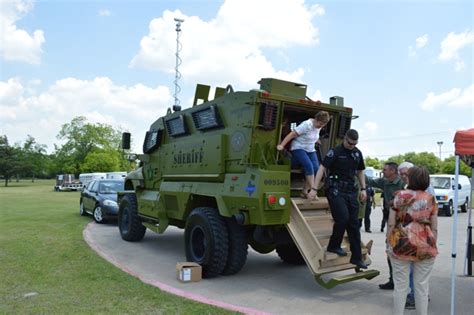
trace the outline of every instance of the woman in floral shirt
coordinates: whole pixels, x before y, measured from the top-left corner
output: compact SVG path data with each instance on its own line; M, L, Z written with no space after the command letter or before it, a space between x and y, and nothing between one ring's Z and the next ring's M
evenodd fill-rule
M413 265L415 296L418 314L427 314L428 302L429 281L433 267L435 258L438 253L436 244L437 236L437 205L434 197L425 191L430 183L429 173L425 167L411 167L408 172L408 189L397 192L393 201L393 207L390 211L388 226L387 240L393 268L393 275L395 287L393 314L403 314L406 297L409 287L409 279L410 265Z

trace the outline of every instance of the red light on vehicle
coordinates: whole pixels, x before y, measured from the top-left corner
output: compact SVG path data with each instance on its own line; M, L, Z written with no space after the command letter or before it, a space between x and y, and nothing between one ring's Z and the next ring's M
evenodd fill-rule
M264 97L269 97L270 95L270 93L266 91L264 91L260 94Z
M232 178L232 181L236 181L238 178L238 176L232 176L231 180Z
M272 195L269 195L267 199L269 204L272 205L276 203L277 201L277 200L276 196Z

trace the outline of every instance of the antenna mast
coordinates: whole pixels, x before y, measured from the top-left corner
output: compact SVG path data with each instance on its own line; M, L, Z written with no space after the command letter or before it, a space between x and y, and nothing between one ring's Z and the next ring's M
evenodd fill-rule
M181 52L182 46L179 40L181 29L181 25L184 21L184 19L174 18L174 21L176 21L176 30L177 34L176 41L176 55L175 78L174 82L175 88L174 98L175 100L173 108L174 111L179 111L181 110L180 101L178 97L178 93L182 90L181 89L179 85L178 82L181 77L181 74L178 69L182 62L181 57L180 59L179 54L180 50Z

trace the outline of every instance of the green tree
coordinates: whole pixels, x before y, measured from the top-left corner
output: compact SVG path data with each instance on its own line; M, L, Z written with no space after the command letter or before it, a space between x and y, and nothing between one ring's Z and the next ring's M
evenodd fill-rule
M99 151L91 152L87 155L84 161L81 166L81 172L85 173L100 172L107 172L118 171L122 169L120 165L120 161L121 157L117 151L109 150L105 150L100 152Z
M20 153L21 153L18 147L14 147L9 145L7 136L3 134L0 138L0 175L4 176L5 183L5 187L8 186L8 182L12 176L17 174L21 168L21 163L19 159Z
M366 157L364 160L366 167L372 167L375 169L381 169L383 168L383 164L382 161L377 158Z
M434 153L426 152L416 153L414 152L404 153L404 160L409 161L418 166L423 166L427 168L430 174L434 174L439 172L440 163L439 159Z
M121 132L108 125L99 123L95 124L88 123L85 117L80 116L75 118L69 123L63 125L57 137L57 138L66 142L60 147L56 146L57 165L61 172L79 174L83 168L82 165L89 154L93 152L109 152L116 151L117 153L122 152L119 150L121 139ZM120 159L124 158L120 154Z
M47 174L46 163L47 159L46 154L46 145L40 144L36 142L35 138L30 135L28 135L21 149L21 155L22 173L21 175L25 176L29 176L32 178L32 182L34 182L35 177L39 175L43 177Z
M442 161L441 166L440 173L447 174L455 174L455 156L451 156ZM462 174L471 177L472 173L472 170L470 166L469 166L465 163L461 161L460 160L459 169L459 174Z

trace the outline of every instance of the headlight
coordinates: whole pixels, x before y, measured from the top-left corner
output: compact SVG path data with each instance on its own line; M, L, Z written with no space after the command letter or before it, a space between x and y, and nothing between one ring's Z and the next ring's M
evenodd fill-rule
M110 206L117 207L117 202L116 202L112 200L104 200L103 204L106 206Z
M448 200L448 196L446 195L440 195L436 196L436 199L439 201L446 201Z

